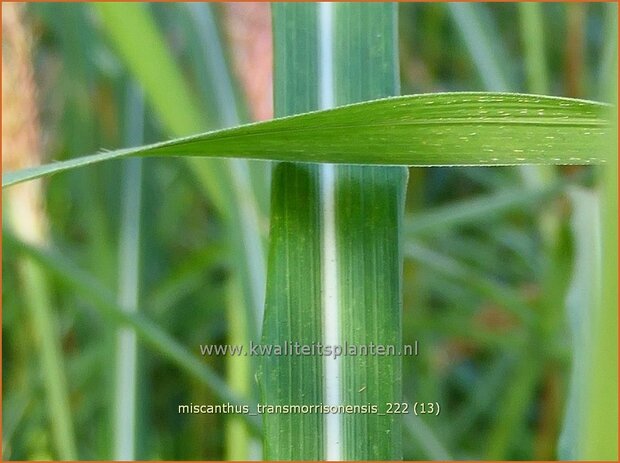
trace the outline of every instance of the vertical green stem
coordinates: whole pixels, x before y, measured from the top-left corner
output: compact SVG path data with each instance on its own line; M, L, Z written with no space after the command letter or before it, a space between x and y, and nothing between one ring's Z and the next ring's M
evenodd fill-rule
M119 246L118 275L118 301L123 310L134 314L138 310L140 286L140 236L142 177L142 160L138 159L123 160L122 189L122 213ZM114 458L118 460L135 460L136 418L136 397L138 358L136 332L124 326L117 331L115 410L115 445ZM126 114L126 146L134 146L143 143L144 111L144 101L139 88L134 84L129 87Z

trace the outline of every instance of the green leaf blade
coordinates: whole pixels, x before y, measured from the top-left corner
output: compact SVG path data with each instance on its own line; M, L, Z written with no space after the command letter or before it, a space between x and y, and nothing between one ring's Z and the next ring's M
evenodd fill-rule
M321 163L432 166L551 164L591 164L604 163L610 131L609 117L610 107L604 104L583 100L523 94L464 92L385 98L220 130L129 149L118 150L3 174L3 187L24 181L108 160L134 156L220 157Z
M392 166L337 165L335 169L334 204L337 289L337 302L340 314L339 343L354 346L393 346L396 355L346 355L340 359L341 394L343 405L363 407L372 404L378 407L377 413L362 413L342 414L341 458L347 460L402 460L402 416L386 413L387 403L402 403L402 358L398 355L402 348L402 260L401 237L407 176L407 168ZM336 104L346 104L398 94L400 90L397 39L397 9L394 3L372 4L342 3L334 6L334 82ZM378 124L376 133L364 121L371 115L363 115L355 124L362 130L369 130L372 138L367 141L374 145L381 142L389 128ZM394 127L398 130L401 121L393 120Z
M319 167L315 165L288 163L279 163L273 169L269 251L265 308L261 343L265 345L282 345L288 341L309 345L321 340L322 317L318 303L323 289L321 279L321 259L320 212L317 207L320 198ZM316 109L318 104L317 88L311 83L316 72L318 58L316 16L316 4L274 4L272 8L274 40L274 94L276 115L284 115ZM262 405L316 405L323 403L323 365L321 356L290 356L266 355L261 360L259 379ZM299 414L269 413L263 415L264 431L264 458L276 460L320 460L324 458L325 433L323 416L319 413ZM285 145L276 143L273 148L282 150Z

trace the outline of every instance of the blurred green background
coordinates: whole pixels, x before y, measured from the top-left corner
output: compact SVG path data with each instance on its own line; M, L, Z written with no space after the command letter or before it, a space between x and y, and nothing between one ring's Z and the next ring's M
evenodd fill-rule
M212 368L241 395L256 396L253 378L233 375L240 366L222 357L200 358L199 344L225 344L248 328L247 311L233 311L236 274L255 270L240 270L240 250L228 227L233 207L243 216L243 207L217 197L217 164L200 159L204 169L179 159L145 159L110 163L60 175L40 185L8 190L3 195L2 313L3 459L116 459L119 358L116 353L118 329L132 325L117 312L120 306L139 307L139 327L134 459L194 460L261 457L258 437L222 415L178 415L179 403L221 403L221 394L196 373L196 361ZM596 192L594 167L411 168L404 235L404 343L420 342L420 356L404 360L404 399L440 403L440 416L405 417L405 459L551 459L576 457L583 403L584 353L592 340L585 334L597 284ZM123 38L137 53L137 59L120 52L113 20L97 5L44 3L3 6L3 166L6 170L125 146L142 144L202 130L271 117L271 38L269 4L154 4L143 7L134 35ZM609 87L615 71L617 10L612 4L480 4L404 3L399 5L401 93L483 90L528 92L609 101ZM259 243L268 239L269 163L249 163L257 207ZM144 76L138 70L163 53L170 54L181 84L167 74ZM183 100L174 84L183 85L200 114L185 125ZM24 257L24 243L50 250L44 255ZM191 366L179 360L175 348L195 359ZM152 325L171 336L164 342L149 330ZM143 42L142 27L162 40ZM132 21L134 11L128 5L125 20Z

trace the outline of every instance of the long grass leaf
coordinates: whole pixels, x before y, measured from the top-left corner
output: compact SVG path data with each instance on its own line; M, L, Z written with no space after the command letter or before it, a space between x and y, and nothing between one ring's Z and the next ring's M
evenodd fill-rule
M302 344L319 343L333 350L347 346L391 345L400 350L401 330L400 312L401 266L400 237L406 170L402 168L283 163L276 166L273 185L272 220L267 300L263 339L264 344L279 344L291 340ZM364 409L367 405L401 401L400 360L397 356L332 356L316 354L307 358L267 357L262 364L261 384L262 398L266 403L289 404L321 404L329 409L314 415L265 417L265 441L268 459L397 459L402 456L400 417L383 413L342 413L341 407ZM395 42L396 18L394 5L324 4L276 5L274 11L275 45L275 97L277 114L287 114L314 108L329 108L336 105L398 93L398 79ZM322 137L328 136L330 120L326 118L321 125ZM367 79L359 78L366 71Z
M225 129L134 148L106 152L3 174L3 187L28 180L107 160L135 156L225 157L290 161L423 166L448 165L582 164L603 163L609 133L608 106L590 101L522 94L464 93L448 93L388 98Z

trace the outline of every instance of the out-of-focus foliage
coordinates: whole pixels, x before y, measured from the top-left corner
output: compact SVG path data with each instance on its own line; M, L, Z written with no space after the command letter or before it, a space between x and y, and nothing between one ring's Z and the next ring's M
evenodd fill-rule
M558 459L558 439L567 407L573 343L565 308L566 295L574 276L575 253L570 224L572 209L566 186L595 189L593 167L553 167L551 171L485 167L411 169L406 204L403 343L419 342L420 356L403 361L403 388L406 401L440 402L441 415L405 421L405 459ZM218 198L209 195L191 165L174 159L144 159L142 166L142 190L140 252L140 315L159 329L138 336L136 459L221 459L230 454L229 436L238 436L225 415L181 415L177 405L218 403L232 391L215 387L180 359L187 353L224 379L232 370L225 357L200 357L199 344L225 344L243 323L229 315L231 277L238 270L240 249L234 245ZM416 3L399 5L401 93L498 90L533 93L532 85L545 85L551 95L606 100L610 50L604 37L617 11L602 4L542 4L542 53L547 82L534 84L528 68L537 58L527 57L526 17L516 4L453 5ZM102 316L97 298L75 288L78 278L96 282L90 291L117 293L122 209L122 163L115 161L55 177L44 183L43 211L50 228L43 245L54 249L60 271L43 266L56 335L62 357L73 436L78 459L109 459L114 457L115 345L119 319ZM52 161L126 146L134 79L107 33L99 11L89 4L27 4L21 24L33 41L32 53L43 160ZM17 267L24 254L13 240L3 240L3 424L2 450L4 460L60 458L52 425L33 321L24 306L25 285ZM270 64L270 56L243 55L247 50L226 35L226 16L239 10L201 5L196 11L182 4L156 4L147 7L195 103L211 127L224 124L213 92L215 75L206 75L199 60L205 51L200 8L211 9L227 60L252 56L256 66ZM153 142L170 137L163 117L147 102L144 121L144 142ZM266 175L260 166L252 177L261 212L258 223L263 234L268 229ZM248 93L236 79L229 79L241 121L252 112L242 96ZM239 442L248 457L257 456L252 438L243 435ZM10 227L5 211L16 206L7 192L3 205L3 227ZM250 397L257 392L251 377L244 388L232 387ZM78 273L63 278L66 261ZM151 44L135 43L146 55Z

